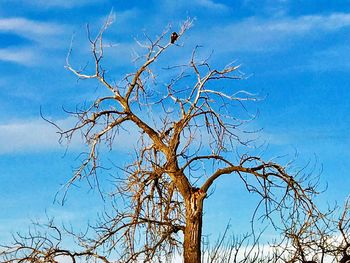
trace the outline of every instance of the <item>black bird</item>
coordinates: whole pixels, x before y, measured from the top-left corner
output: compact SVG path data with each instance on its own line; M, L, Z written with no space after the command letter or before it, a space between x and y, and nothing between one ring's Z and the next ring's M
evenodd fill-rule
M173 32L171 36L171 44L174 44L178 38L179 37L177 33L175 32Z

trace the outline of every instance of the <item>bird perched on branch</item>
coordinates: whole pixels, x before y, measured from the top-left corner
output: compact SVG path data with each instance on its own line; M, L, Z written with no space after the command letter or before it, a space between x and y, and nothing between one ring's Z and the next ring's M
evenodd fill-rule
M171 44L174 44L178 38L179 37L177 33L175 32L173 32L171 36Z

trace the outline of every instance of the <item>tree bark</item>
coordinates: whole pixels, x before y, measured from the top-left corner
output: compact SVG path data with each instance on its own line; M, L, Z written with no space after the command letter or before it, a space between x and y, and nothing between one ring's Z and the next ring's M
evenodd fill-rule
M203 203L204 193L203 195L199 189L191 194L191 198L186 204L186 225L184 233L184 246L183 244L184 252L184 263L201 263L201 247L202 225Z

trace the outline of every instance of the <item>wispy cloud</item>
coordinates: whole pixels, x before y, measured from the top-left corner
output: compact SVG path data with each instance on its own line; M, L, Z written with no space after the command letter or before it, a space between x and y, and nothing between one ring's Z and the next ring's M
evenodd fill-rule
M39 36L46 36L59 34L65 32L65 26L56 23L50 22L46 22L36 21L21 17L14 17L10 18L4 18L0 19L0 32L8 32L22 36L29 39L34 39Z
M304 65L299 67L295 69L300 71L307 70L318 72L329 71L334 71L334 70L338 71L349 72L350 68L350 47L346 45L336 45L327 49L313 52L310 57L308 61Z
M66 147L66 143L59 144L59 136L57 128L40 118L36 119L19 119L6 123L0 123L0 154L15 153L24 153L51 150L62 150ZM74 126L74 119L70 117L54 121L58 126L64 129ZM76 135L69 145L71 149L82 149L82 139Z
M290 0L263 0L259 1L249 0L243 0L242 3L243 6L248 9L253 10L260 15L263 14L267 14L265 15L277 17L286 15L288 13L291 2Z
M313 15L294 17L285 16L276 18L265 18L251 17L239 22L235 22L225 26L221 25L207 29L206 35L210 35L211 39L215 39L215 44L221 48L217 51L269 51L282 48L288 46L283 44L291 43L296 40L306 36L310 39L316 36L339 30L343 28L350 27L350 14L346 13L334 13L329 15ZM197 39L203 39L202 32L199 33Z
M14 17L10 18L4 18L0 19L0 33L8 33L22 37L31 41L25 45L13 45L7 48L0 49L0 61L4 61L21 64L21 65L30 66L37 65L49 58L50 58L51 64L54 58L52 50L67 48L68 44L69 34L70 31L68 25L63 25L53 22L44 22L35 20L31 20L23 17ZM66 45L62 44L66 42Z
M39 61L39 60L35 54L33 49L25 48L7 48L5 49L0 49L0 61L7 61L29 66L34 64Z
M207 12L214 11L214 12L219 11L221 12L226 11L230 8L229 7L221 3L217 3L216 1L212 0L195 0L191 1L183 0L174 1L170 0L165 0L161 2L161 3L157 8L157 9L161 9L167 14L173 12L183 12L183 13L187 12L191 10L196 10L201 9ZM164 19L168 19L165 16Z
M226 10L228 7L225 5L221 3L216 3L215 1L209 0L198 0L194 1L197 5L210 9L222 10Z
M327 16L315 15L303 16L295 18L288 18L275 21L268 22L266 23L262 22L261 26L255 25L256 30L264 30L276 32L287 33L294 33L303 34L309 32L313 30L326 31L333 31L337 30L341 28L350 26L350 14L344 13L335 13Z
M62 145L58 144L59 136L57 133L57 129L53 126L41 119L34 119L32 120L19 120L8 123L0 124L0 154L31 152L53 150L63 150L68 145L63 141ZM115 150L118 152L130 152L137 143L134 136L138 131L136 127L132 125L126 126L126 131L122 131L115 137L116 145ZM84 144L80 135L77 133L69 143L69 149L82 151L84 148ZM57 120L56 124L62 128L67 129L73 127L75 123L75 119L69 117L65 119Z
M44 0L34 0L30 1L22 0L2 0L5 1L9 1L7 2L14 1L20 3L24 5L28 5L35 6L43 8L55 8L57 7L66 9L84 6L98 3L102 3L106 1L102 0L69 0L71 1L63 0L52 0L48 1Z
M50 148L58 148L58 137L55 133L56 131L53 126L51 126L43 120L34 120L32 121L20 121L4 124L0 124L0 154L10 153L17 152L26 152L42 150Z

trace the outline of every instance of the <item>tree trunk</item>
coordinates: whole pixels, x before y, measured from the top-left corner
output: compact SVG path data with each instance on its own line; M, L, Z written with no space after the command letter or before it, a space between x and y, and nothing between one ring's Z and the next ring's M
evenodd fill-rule
M203 201L205 195L200 192L199 189L192 194L190 199L186 204L186 225L184 233L184 243L183 247L184 251L183 250L184 256L184 263L201 263L201 247L202 225Z

